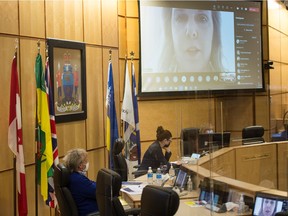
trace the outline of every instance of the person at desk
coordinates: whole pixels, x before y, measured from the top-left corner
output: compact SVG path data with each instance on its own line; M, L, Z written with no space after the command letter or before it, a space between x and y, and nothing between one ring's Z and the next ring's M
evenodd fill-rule
M172 141L172 135L170 131L168 130L164 130L163 126L159 126L157 129L156 134L156 138L157 138L149 147L144 154L142 162L138 170L146 170L150 167L154 170L155 170L160 167L162 168L162 171L166 172L169 170L170 166L169 160L172 154L169 146ZM166 150L165 151L165 155L163 154L162 149Z
M63 159L65 167L71 172L69 185L68 187L72 195L77 206L78 211L80 216L85 216L90 213L99 211L96 200L96 182L93 181L87 178L86 174L88 170L89 165L88 158L87 159L88 153L83 149L77 148L75 149L69 150Z

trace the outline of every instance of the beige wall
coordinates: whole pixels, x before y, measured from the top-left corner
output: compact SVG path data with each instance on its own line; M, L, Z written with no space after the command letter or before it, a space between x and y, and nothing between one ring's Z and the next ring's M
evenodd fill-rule
M0 83L0 100L2 104L0 108L0 135L2 143L0 154L0 201L1 215L13 215L13 199L12 168L13 156L7 144L10 78L11 63L15 48L15 39L19 40L18 59L18 67L20 80L22 101L23 139L27 177L29 215L35 215L35 198L34 169L35 139L34 135L35 89L34 65L37 52L37 43L40 39L42 56L45 56L45 39L52 38L84 42L86 46L87 106L87 120L74 122L57 124L58 145L61 158L69 148L82 147L89 151L90 168L89 177L95 180L98 169L108 165L104 134L105 122L105 101L107 77L108 53L112 49L112 58L116 106L119 126L120 124L120 111L123 94L124 72L124 61L131 51L135 52L136 79L139 72L139 43L138 6L136 0L48 0L42 0L10 1L0 1L0 61L2 76ZM266 82L269 88L263 93L256 93L200 97L178 98L139 98L139 111L142 153L155 138L156 128L160 125L171 130L174 139L172 147L172 160L176 160L180 156L179 139L181 128L190 127L203 127L211 123L219 131L223 129L232 132L232 139L240 138L242 128L248 125L257 124L263 125L265 129L265 139L268 140L274 129L269 117L281 118L287 103L287 87L285 71L287 71L287 20L287 12L283 7L274 12L270 10L277 18L263 16L264 49L264 60L273 59L275 69L270 72L265 70ZM39 194L38 205L40 215L53 215L49 208L43 204L42 199ZM223 107L223 128L220 124L220 107ZM270 84L271 86L272 102L270 107ZM280 75L281 79L274 76L274 74ZM264 12L267 4L264 4ZM271 39L276 37L275 41Z

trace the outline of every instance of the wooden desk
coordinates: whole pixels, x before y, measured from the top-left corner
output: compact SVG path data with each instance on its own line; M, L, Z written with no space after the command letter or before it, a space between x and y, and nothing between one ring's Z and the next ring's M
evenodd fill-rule
M141 194L133 195L129 194L125 192L122 192L121 195L124 201L125 200L128 204L129 206L133 208L137 208L141 207ZM180 197L181 200L187 200L191 199L189 200L194 199L199 197L199 193L195 190L196 191L188 192L188 194Z
M180 204L178 210L175 215L176 216L184 216L188 215L203 216L209 216L213 215L217 216L219 215L224 216L228 216L237 215L237 213L231 212L221 213L211 212L203 206L196 207L192 207L186 204L187 200L180 200Z

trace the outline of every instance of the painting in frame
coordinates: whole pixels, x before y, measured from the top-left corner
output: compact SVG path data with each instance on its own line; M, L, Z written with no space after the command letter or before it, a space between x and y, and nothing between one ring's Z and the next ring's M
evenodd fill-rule
M86 68L85 61L86 63L85 52L85 44L81 42L70 41L53 39L47 39L49 62L51 76L51 80L53 85L53 93L54 103L55 117L56 123L68 122L75 121L84 120L87 118L86 85Z

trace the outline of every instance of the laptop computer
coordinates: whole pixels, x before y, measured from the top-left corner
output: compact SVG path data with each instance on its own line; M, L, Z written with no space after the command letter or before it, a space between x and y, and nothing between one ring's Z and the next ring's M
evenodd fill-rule
M169 188L173 188L177 187L182 190L184 187L185 189L185 187L187 183L187 172L183 171L185 170L179 169L176 176L176 179L172 187L167 187ZM168 179L165 181L163 181L161 186L164 186L165 184L168 180Z
M287 197L283 197L278 195L274 195L262 192L256 192L254 206L252 211L252 215L255 216L259 216L264 215L263 211L268 214L269 213L274 216L276 212L280 212L283 211L287 212L288 210L288 199Z

